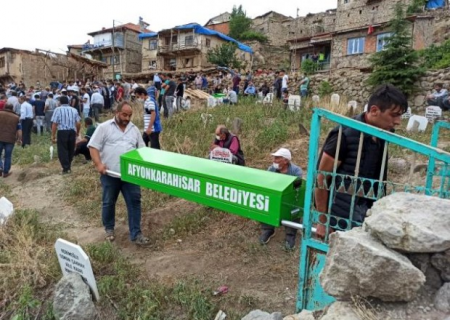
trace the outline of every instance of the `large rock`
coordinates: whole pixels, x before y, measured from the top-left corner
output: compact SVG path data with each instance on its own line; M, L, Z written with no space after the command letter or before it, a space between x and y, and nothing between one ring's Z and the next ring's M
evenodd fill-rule
M90 292L88 285L84 282L79 274L73 273L65 276L57 283L53 303L53 311L56 319L61 320L90 320L97 319L96 311Z
M284 320L315 320L314 314L312 311L304 310L301 313L287 316L282 319Z
M405 193L394 193L375 202L375 203L369 212L364 224L367 231L382 241L387 247L408 252L423 253L432 253L444 251L450 248L450 201L435 197Z
M437 309L441 311L446 313L450 313L450 283L445 283L441 288L436 294L435 298L434 303Z
M419 270L405 257L399 253L385 247L372 236L360 228L355 228L348 232L335 232L330 237L330 245L325 265L320 275L321 285L328 294L342 300L348 300L352 296L372 297L387 301L410 301L416 296L417 292L425 282L425 275Z
M266 312L259 310L253 310L243 318L240 320L282 320L283 318L281 313L279 312L277 312L270 314Z
M431 258L431 264L438 270L443 281L445 281L450 282L450 250L444 251L446 252L434 254Z
M351 303L345 302L338 302L340 301L333 303L328 309L324 315L319 319L321 320L361 320L360 318L355 312Z
M1 197L0 200L0 225L4 224L8 218L8 217L12 215L14 211L14 207L12 203L6 198L5 197Z
M424 253L418 253L416 254L410 254L407 256L414 266L420 270L424 274L426 278L425 286L427 286L432 289L437 290L442 286L442 281L438 271L431 263L431 255Z

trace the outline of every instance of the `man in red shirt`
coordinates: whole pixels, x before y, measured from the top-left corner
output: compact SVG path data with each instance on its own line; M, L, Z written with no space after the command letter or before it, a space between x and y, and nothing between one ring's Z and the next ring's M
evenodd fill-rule
M116 101L119 103L123 101L124 97L124 90L121 84L122 83L117 82L116 85L117 94L116 95Z
M6 95L2 94L0 94L0 110L3 110L6 104L7 98L6 100Z

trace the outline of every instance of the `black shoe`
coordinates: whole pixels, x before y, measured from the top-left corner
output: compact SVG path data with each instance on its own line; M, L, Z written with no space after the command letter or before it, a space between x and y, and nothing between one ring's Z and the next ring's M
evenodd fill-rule
M285 249L289 251L294 249L295 248L296 236L294 235L286 235L285 240Z
M263 230L262 234L260 235L259 240L260 244L264 245L265 244L269 243L270 239L275 235L275 230L273 229L265 229L267 230Z
M71 170L63 170L62 173L64 175L72 173L71 172Z

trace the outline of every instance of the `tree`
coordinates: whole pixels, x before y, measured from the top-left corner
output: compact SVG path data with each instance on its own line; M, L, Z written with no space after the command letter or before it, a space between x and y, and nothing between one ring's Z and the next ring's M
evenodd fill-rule
M247 18L246 13L243 9L241 4L239 7L234 6L232 10L231 16L230 18L229 27L230 29L229 36L237 40L242 40L242 39L241 35L246 32L250 31L251 23L252 25L252 21L248 16Z
M241 61L237 58L236 54L237 46L235 43L229 42L208 50L207 57L208 62L219 66L231 68L235 68L240 69L241 65Z
M414 84L419 77L426 71L418 65L419 59L419 55L417 51L413 50L411 46L412 42L412 38L410 34L410 22L406 20L402 4L398 3L395 8L395 17L389 24L391 35L387 40L387 42L382 50L374 54L369 60L373 68L373 72L368 79L368 85L373 86L389 83L397 87L407 95L413 93L416 89Z

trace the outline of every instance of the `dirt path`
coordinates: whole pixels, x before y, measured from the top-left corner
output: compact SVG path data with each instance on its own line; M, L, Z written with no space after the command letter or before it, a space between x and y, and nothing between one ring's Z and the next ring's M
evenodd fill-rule
M190 214L201 208L199 205L175 198L164 206L143 213L142 228L155 242L150 248L138 248L128 240L128 225L124 218L116 219L116 239L115 244L133 263L137 265L151 277L171 282L186 278L200 279L205 286L212 289L226 284L230 291L225 297L217 301L222 309L247 310L254 308L291 313L295 308L299 254L297 249L291 253L284 252L281 247L285 233L280 229L267 247L263 247L258 244L259 227L257 223L234 216L223 214L208 223L205 227L193 234L173 235L167 239L161 237L161 231L176 217ZM104 241L104 232L99 220L95 222L86 220L71 206L64 202L62 192L64 184L70 183L70 176L59 175L59 169L48 166L23 168L13 168L14 174L4 182L11 187L12 199L18 209L33 209L41 212L41 222L62 225L69 237L80 244L98 243Z

